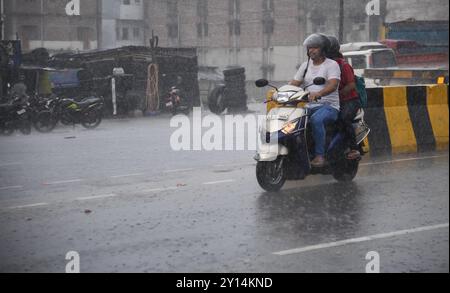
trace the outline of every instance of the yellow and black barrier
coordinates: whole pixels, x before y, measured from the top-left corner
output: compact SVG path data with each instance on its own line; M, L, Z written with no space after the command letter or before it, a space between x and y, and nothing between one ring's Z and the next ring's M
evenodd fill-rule
M449 121L448 88L448 84L436 84L438 85L418 86L405 86L376 88L368 89L368 106L365 110L366 114L365 119L372 131L367 140L368 146L370 153L374 155L381 154L395 154L448 150L449 140Z

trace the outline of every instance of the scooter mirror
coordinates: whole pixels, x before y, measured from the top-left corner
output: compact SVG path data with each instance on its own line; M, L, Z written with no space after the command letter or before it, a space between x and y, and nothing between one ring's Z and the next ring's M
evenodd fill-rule
M255 83L256 87L261 88L262 88L268 85L269 84L268 80L262 79L258 80Z
M317 86L324 85L326 84L326 79L322 77L319 77L315 78L313 82L314 84L315 85L319 85Z

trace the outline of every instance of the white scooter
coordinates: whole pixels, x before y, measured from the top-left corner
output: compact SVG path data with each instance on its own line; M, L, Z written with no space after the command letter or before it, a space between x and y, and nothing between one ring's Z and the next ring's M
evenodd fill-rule
M261 128L260 132L262 144L255 158L257 162L256 173L258 182L263 189L270 192L280 191L286 180L304 180L308 175L315 174L333 175L337 181L352 181L357 175L360 159L348 160L345 154L347 148L344 144L344 133L335 125L328 126L327 131L326 159L327 163L323 168L317 169L311 166L312 155L314 151L314 143L308 115L309 110L307 106L309 93L307 87L303 88L287 85L278 89L270 85L267 80L262 79L256 82L257 87L271 86L275 91L270 101L273 107L267 114L265 126ZM371 132L364 120L364 112L361 108L354 120L357 143L360 148L360 153L364 154L363 148L364 140ZM323 78L315 78L314 85L324 85L327 81Z

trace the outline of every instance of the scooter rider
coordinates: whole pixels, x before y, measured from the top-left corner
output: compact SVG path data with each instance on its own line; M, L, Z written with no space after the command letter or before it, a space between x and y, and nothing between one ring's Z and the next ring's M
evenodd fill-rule
M346 62L343 56L340 52L340 44L338 39L333 36L328 36L331 44L327 57L337 62L341 69L341 80L339 88L340 108L341 106L340 118L345 135L345 145L350 149L346 151L347 159L352 160L359 159L361 155L358 149L355 132L353 126L353 120L357 114L358 110L362 107L356 87L354 71L351 65Z
M313 34L305 40L304 45L307 48L309 61L302 64L294 78L289 84L298 87L313 84L313 80L318 77L324 77L328 82L324 85L313 85L308 88L310 94L308 107L310 110L311 122L315 144L315 157L311 164L313 167L322 168L325 164L326 125L334 123L337 121L340 109L338 89L341 77L341 73L339 65L333 60L326 58L327 52L330 46L330 41L325 35L319 34Z

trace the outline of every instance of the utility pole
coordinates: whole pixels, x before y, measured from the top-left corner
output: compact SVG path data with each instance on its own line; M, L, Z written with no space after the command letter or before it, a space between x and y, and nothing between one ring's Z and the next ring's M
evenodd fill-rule
M4 25L4 0L0 0L0 40L3 40L4 38L4 32L5 34Z
M41 0L41 47L44 48L44 0Z
M339 42L342 43L344 42L344 0L339 0Z
M103 24L102 26L103 18L103 9L102 0L97 0L96 3L97 14L96 15L96 20L97 40L97 49L101 49L103 45L102 34Z

